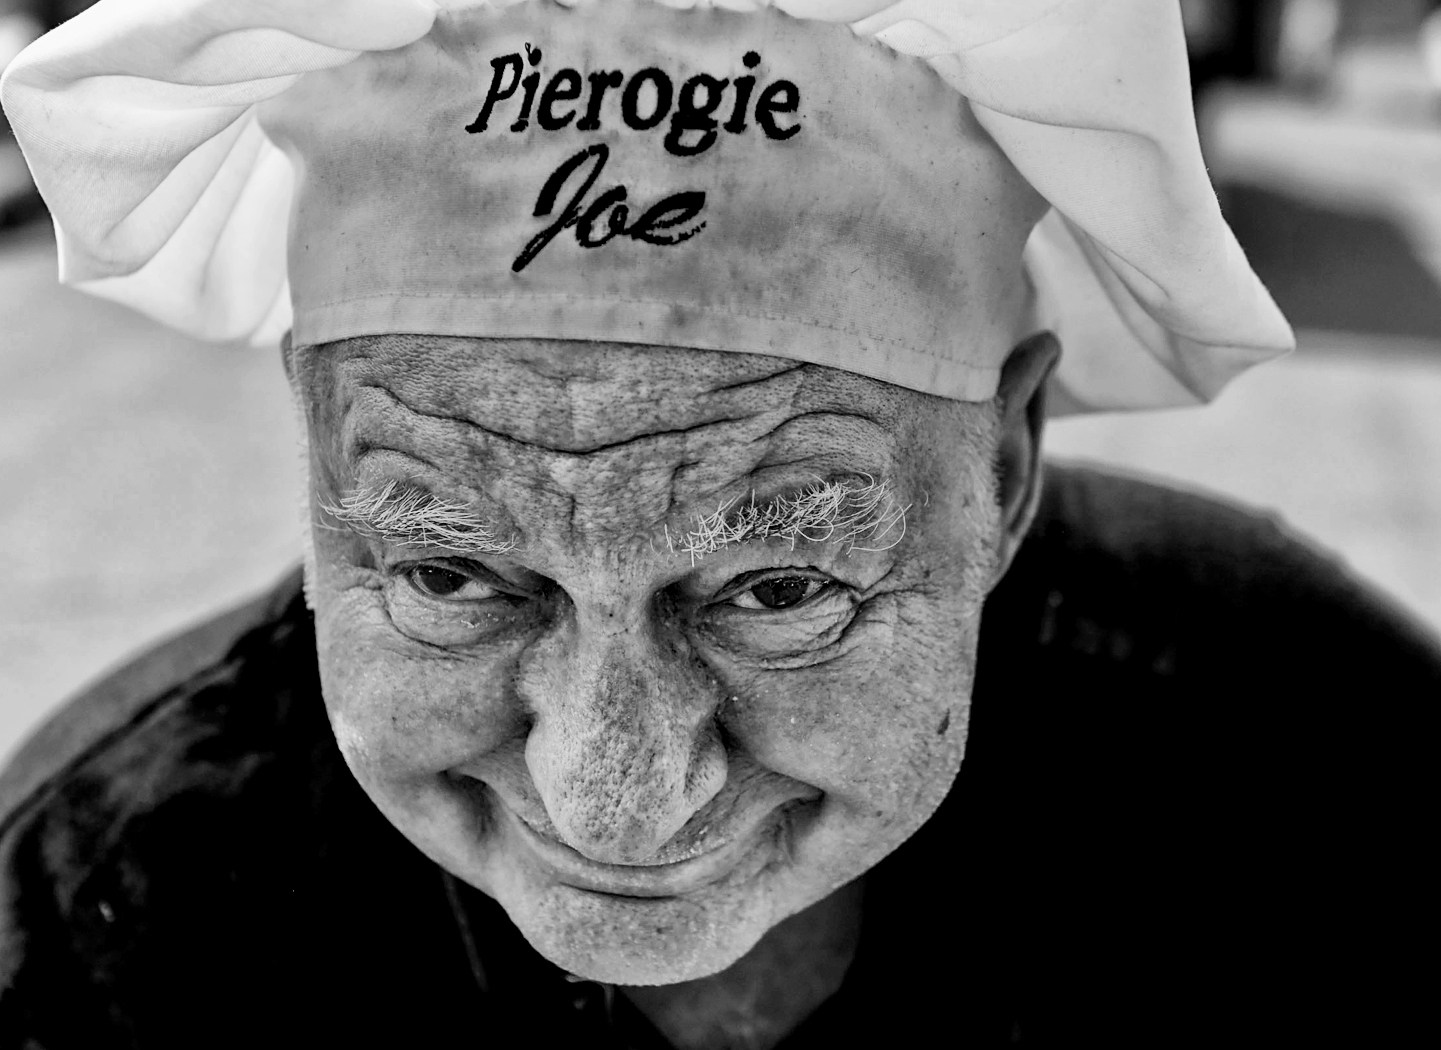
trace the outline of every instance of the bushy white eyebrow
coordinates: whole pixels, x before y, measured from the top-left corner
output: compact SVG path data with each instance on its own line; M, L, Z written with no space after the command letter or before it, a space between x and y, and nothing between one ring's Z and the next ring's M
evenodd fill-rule
M516 537L497 539L490 528L466 505L444 499L417 487L392 480L379 487L366 486L341 498L338 503L321 505L321 509L334 520L363 536L406 547L443 549L463 554L505 555L518 548Z
M728 546L756 539L778 538L790 542L792 550L797 542L847 542L847 550L878 551L892 548L905 536L907 506L898 505L889 483L863 474L861 479L821 480L796 492L784 494L759 504L753 491L748 503L738 497L722 504L710 515L696 515L692 529L677 536L665 528L669 550L690 555L692 561Z

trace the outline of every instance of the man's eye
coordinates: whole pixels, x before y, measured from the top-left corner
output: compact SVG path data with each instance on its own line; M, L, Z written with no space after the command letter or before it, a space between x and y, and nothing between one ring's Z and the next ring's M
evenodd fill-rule
M825 586L825 582L811 577L791 575L765 578L737 594L730 600L733 605L746 609L759 610L783 609L798 605L812 597Z
M432 564L421 564L407 569L405 574L415 588L423 594L431 597L447 599L478 600L494 597L497 593L495 589L456 568Z

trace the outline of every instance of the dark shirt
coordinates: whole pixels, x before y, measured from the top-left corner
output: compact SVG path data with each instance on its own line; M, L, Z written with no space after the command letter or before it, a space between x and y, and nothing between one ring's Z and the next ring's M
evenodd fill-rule
M1441 655L1426 633L1268 517L1137 481L1052 467L1038 523L985 609L968 753L949 797L922 830L866 875L861 943L843 987L782 1044L788 1050L866 1045L1063 1046L1409 1045L1434 941L1420 904L1430 893L1430 709L1441 692ZM170 642L71 702L14 760L0 786L0 1047L515 1046L664 1047L622 993L569 977L532 951L493 901L446 875L405 841L363 795L340 759L320 702L312 621L293 577L266 598Z

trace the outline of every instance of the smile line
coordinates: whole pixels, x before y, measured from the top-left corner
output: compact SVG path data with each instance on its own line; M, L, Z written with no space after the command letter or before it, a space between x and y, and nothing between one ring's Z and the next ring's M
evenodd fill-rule
M571 847L538 832L508 807L504 807L533 853L551 871L576 888L611 896L630 898L652 898L684 895L716 882L734 870L749 853L765 841L761 832L774 822L777 811L773 811L745 834L725 840L719 846L683 860L657 865L619 865L591 860Z

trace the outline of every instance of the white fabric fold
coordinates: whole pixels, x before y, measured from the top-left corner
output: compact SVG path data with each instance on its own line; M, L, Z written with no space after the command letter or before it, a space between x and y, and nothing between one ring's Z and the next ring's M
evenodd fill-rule
M1236 373L1292 347L1292 334L1223 220L1201 158L1192 112L1178 4L1163 0L779 0L773 5L795 17L849 23L855 33L925 60L963 96L1008 158L1055 210L1035 228L1024 260L1037 293L1035 326L1056 329L1065 352L1056 378L1062 402L1076 409L1149 408L1208 400ZM0 96L57 225L62 281L141 310L167 324L206 339L274 343L289 325L286 235L294 179L289 160L259 130L253 109L311 72L344 65L364 51L398 48L426 36L440 8L479 5L409 0L104 0L29 46L5 71ZM674 1L666 6L752 10L766 5L755 0ZM496 6L553 0L498 0Z

